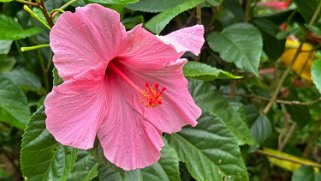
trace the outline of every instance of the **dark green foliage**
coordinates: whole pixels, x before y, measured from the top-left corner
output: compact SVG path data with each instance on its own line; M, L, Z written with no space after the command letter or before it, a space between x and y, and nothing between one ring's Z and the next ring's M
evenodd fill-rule
M54 0L20 1L0 0L0 180L14 180L43 181L47 180L70 181L110 180L121 181L182 181L200 180L223 181L272 180L315 181L321 180L320 165L321 86L321 35L321 0L294 0L284 11L262 6L261 1L238 0ZM126 172L105 159L97 138L94 148L87 150L80 150L59 144L46 128L46 117L43 102L53 86L58 86L64 83L52 61L53 53L49 47L27 51L23 47L30 47L42 44L50 44L50 31L33 16L38 16L44 23L50 25L50 18L54 24L64 11L74 12L77 7L85 6L90 3L98 3L119 12L121 21L128 31L140 23L152 33L164 35L179 29L199 24L203 25L205 43L198 57L188 52L183 55L188 61L183 68L183 72L188 81L189 90L196 103L203 110L196 127L186 126L179 133L163 134L165 145L161 151L161 157L159 161L147 167ZM293 59L301 41L309 44L303 44L303 50L296 59L299 68L307 68L308 78L302 76L302 72L293 71L289 63L285 64L283 58ZM279 152L266 152L264 148L285 152L296 157L291 157ZM32 11L32 15L22 8L26 2ZM44 2L47 11L39 9L39 2ZM307 58L302 55L311 53L312 56ZM310 159L311 163L299 158ZM284 54L290 48L293 52ZM313 162L314 167L307 167ZM291 167L297 163L296 169Z

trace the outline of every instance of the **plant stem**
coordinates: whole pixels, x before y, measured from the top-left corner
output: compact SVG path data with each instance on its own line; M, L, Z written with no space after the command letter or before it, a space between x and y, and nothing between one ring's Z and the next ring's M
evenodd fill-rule
M309 26L313 25L313 23L317 20L317 16L318 17L321 10L321 1L320 1L317 7L317 8L314 13L309 23Z
M280 104L293 105L309 106L310 106L321 101L321 97L318 98L312 101L307 102L303 102L295 100L291 101L285 100L276 99L275 102ZM267 101L271 99L271 98L260 96L255 95L251 95L247 97L252 97L258 99L265 100Z
M251 6L252 0L246 0L245 14L244 21L247 22L250 20Z
M48 93L49 90L49 83L48 76L44 62L44 60L41 53L39 49L37 49L37 54L40 61L40 64L41 66L44 79L45 88Z
M260 154L263 155L270 157L276 158L278 159L287 161L303 165L308 166L316 167L321 168L321 165L316 163L307 163L297 160L296 160L289 158L284 157L277 155L275 155L271 153L266 152L263 150L256 150L255 152Z
M236 99L235 98L237 94L237 84L238 80L236 79L232 80L232 81L230 85L230 96L232 99ZM238 70L237 68L232 72L236 75L238 74Z
M202 14L202 10L200 6L197 6L196 9L196 22L197 24L201 24L201 23L202 17L201 19Z
M212 11L211 11L213 15L212 14L212 18L211 18L205 31L205 32L209 32L213 27L213 23L215 22L216 14L217 14L215 9L216 8L212 7Z
M290 128L285 136L286 137L282 140L280 140L279 147L278 146L278 151L284 150L283 149L286 145L291 137L296 127L296 124L293 124Z
M301 49L303 45L304 41L302 42L301 42L298 48L295 53L295 54L290 63L290 64L282 75L272 96L270 100L266 106L263 110L263 114L267 114L270 110L277 97L282 86L285 80L296 60L298 56L301 51Z
M23 7L25 11L26 11L32 16L35 18L42 24L50 30L52 29L50 28L52 27L48 26L48 24L44 21L37 15L26 5L23 6Z
M71 0L59 8L54 10L53 11L51 15L52 19L53 18L60 12L64 10L63 9L67 8L69 6L77 1L78 0Z
M49 60L47 65L46 70L48 72L50 68L53 56L53 52L51 51L50 51L48 59Z
M62 6L58 9L61 9L62 10L66 8L70 5L76 2L78 0L70 0L70 1L66 3Z
M235 99L236 93L237 92L236 89L236 83L237 85L236 80L233 80L230 85L230 97L231 99Z
M34 50L42 48L49 47L49 44L42 44L33 46L25 47L21 47L20 49L22 52Z
M273 104L276 99L283 84L285 80L285 79L289 73L296 60L298 56L301 51L303 44L304 43L306 39L306 34L303 40L300 44L292 60L291 61L290 65L288 66L286 70L282 75L272 96L270 100L266 106L263 110L263 113L266 114L269 112ZM321 10L321 1L320 1L317 8L314 13L308 25L308 26L312 26L316 20Z
M27 1L23 0L16 0L14 1L18 2L28 5L35 7L39 7L39 4L37 3Z
M53 27L54 25L53 21L48 13L48 12L45 5L44 0L40 0L39 2L41 11L50 27Z
M319 138L320 129L321 125L321 120L319 119L318 119L315 124L312 131L311 135L309 136L307 145L304 150L302 156L302 157L307 158L311 153L316 143L318 138Z

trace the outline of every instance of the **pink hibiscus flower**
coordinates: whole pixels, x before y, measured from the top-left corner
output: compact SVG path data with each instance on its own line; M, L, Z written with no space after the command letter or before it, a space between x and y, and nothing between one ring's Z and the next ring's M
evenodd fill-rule
M55 86L44 102L47 116L46 127L56 140L63 144L81 149L92 149L96 134L101 144L105 157L114 164L126 170L131 170L145 167L154 163L160 158L160 151L163 144L162 133L172 133L180 131L184 125L197 125L196 119L201 115L201 111L195 103L188 91L187 82L182 73L182 68L186 60L180 58L185 51L190 51L197 55L204 42L203 34L204 30L203 26L197 25L174 32L166 36L160 37L154 35L144 29L139 25L130 31L126 31L120 20L119 13L96 4L92 4L76 9L75 13L67 12L61 15L50 34L50 45L54 53L53 62L64 82L61 86Z
M292 0L288 0L284 1L280 1L264 2L258 2L257 5L259 6L266 7L277 10L286 10L289 6L291 4Z

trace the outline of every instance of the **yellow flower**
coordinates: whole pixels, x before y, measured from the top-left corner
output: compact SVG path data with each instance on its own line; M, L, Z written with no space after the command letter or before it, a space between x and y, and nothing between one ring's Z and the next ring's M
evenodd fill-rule
M296 72L300 77L306 80L311 81L311 72L310 70L313 60L316 59L316 54L313 50L313 46L312 45L308 43L304 43L298 56L292 68L292 70ZM286 47L284 52L281 57L281 61L286 65L289 65L293 58L299 46L300 42L297 40L291 39L287 39L286 43Z

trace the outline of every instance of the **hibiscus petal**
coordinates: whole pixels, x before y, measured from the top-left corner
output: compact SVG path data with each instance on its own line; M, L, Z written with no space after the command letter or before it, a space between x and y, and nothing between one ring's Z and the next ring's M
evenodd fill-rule
M122 91L119 87L120 81L115 75L109 75L107 84L110 88L108 90L108 112L106 118L102 123L97 133L103 149L105 157L111 162L125 170L133 170L139 168L143 168L156 162L160 157L160 149L164 144L161 136L161 132L158 130L130 106L126 101Z
M173 32L165 36L158 36L161 40L167 44L174 46L177 51L177 52L181 52L190 51L196 55L200 54L201 47L203 46L204 42L205 41L203 36L204 34L204 27L201 25L195 25L195 26L184 28Z
M67 12L62 14L57 21L56 25L52 29L50 33L50 45L54 53L53 61L57 69L59 74L65 81L76 75L89 69L99 63L104 62L105 66L121 51L126 34L125 28L123 26L120 22L120 18L117 12L97 4L91 4L84 7L76 8L76 13Z
M122 61L129 63L135 63L136 68L145 69L158 69L164 66L170 62L174 62L182 56L182 53L177 53L172 47L167 45L155 36L140 26L142 25L138 25L134 28L128 32L126 44L126 48L117 58Z
M151 123L162 132L171 133L180 131L182 127L189 124L193 126L197 124L196 120L201 114L201 110L195 103L188 90L188 83L183 75L182 70L183 65L186 63L186 59L180 59L175 62L169 64L162 69L150 71L143 71L131 68L135 66L126 64L118 65L123 72L134 82L143 89L145 84L148 83L152 85L157 82L161 87L167 87L163 94L163 103L154 108L145 107L141 100L144 99L142 95L136 91L135 91L127 84L122 84L122 90L127 98L127 102L138 112Z
M46 109L45 110L47 116L46 121L46 127L50 133L54 136L56 140L62 144L82 149L88 149L93 147L94 139L95 139L98 127L102 119L104 118L105 106L106 85L103 79L99 78L94 70L88 70L91 72L85 72L86 77L82 75L78 77L85 77L87 78L75 79L65 82L61 85L53 88L52 92L48 94L44 103Z

